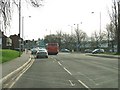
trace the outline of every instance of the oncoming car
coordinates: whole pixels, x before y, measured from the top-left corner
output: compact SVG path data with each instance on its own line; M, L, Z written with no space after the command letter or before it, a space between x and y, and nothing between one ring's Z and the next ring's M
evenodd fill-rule
M36 58L45 58L43 57L48 58L48 53L46 49L39 49L36 54Z

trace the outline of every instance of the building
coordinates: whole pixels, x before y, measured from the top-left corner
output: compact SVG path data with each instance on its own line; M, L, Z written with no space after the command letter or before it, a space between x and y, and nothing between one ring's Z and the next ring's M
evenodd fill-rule
M8 47L7 46L7 42L6 42L8 37L5 35L4 36L4 32L0 31L0 32L2 35L2 41L1 39L2 43L2 49L7 49Z
M19 37L21 36L15 34L13 35L10 36L10 37L12 40L12 44L11 49L19 49L20 48L20 44L22 49L23 48L22 43L23 39ZM19 43L20 41L21 43L22 44Z

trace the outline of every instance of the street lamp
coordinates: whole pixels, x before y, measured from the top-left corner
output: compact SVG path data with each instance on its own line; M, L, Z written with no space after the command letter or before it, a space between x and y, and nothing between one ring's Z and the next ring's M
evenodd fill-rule
M21 32L21 0L19 0L19 35L18 33L19 41L19 56L20 58L21 46L21 41L20 43L21 36L20 38Z
M99 12L99 22L100 20L99 25L99 30L100 40L99 44L100 42L100 48L101 46L101 12ZM91 12L93 14L96 12Z
M79 51L80 45L80 39L78 35L77 38L77 43L76 48L77 46L77 53ZM74 28L78 31L75 33L78 33L79 28L79 24L77 24L77 28ZM79 23L82 24L82 23L83 22ZM76 25L75 23L74 25Z
M25 49L24 42L25 38L24 37L24 23L25 19L24 21L25 17L23 15L22 18L22 36L23 40L22 45L23 45L23 49ZM27 16L30 18L31 18L31 16ZM25 42L25 44L26 44L26 43Z

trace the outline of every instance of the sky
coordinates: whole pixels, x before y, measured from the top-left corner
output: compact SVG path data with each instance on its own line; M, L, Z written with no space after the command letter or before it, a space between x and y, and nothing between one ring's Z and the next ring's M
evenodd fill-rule
M77 28L77 24L79 25L79 29L80 29L87 33L88 36L92 36L90 35L95 31L99 31L100 29L100 12L101 14L101 30L104 31L106 27L106 24L110 22L108 12L111 8L111 1L113 0L44 0L44 6L43 6L39 8L34 8L29 5L24 2L26 1L21 0L22 2L22 13L22 17L24 17L23 29L23 38L32 40L33 39L37 40L39 38L44 38L45 35L54 34L57 32L55 31L61 31L69 34L74 33L75 28ZM9 31L8 35L18 34L19 30L18 10L15 6L14 8L13 17L10 31ZM90 12L95 12L93 13Z

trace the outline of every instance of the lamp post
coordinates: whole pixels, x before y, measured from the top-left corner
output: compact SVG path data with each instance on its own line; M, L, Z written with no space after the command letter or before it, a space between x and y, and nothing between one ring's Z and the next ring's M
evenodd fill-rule
M100 45L101 48L101 12L99 12L99 22L100 20L99 25L99 33L100 43L99 41ZM93 14L96 12L91 12Z
M76 30L77 38L77 43L76 48L77 46L77 53L79 51L80 45L80 39L78 29L79 31L79 24L77 24L77 29L76 27L77 32ZM83 22L79 23L82 24L82 23ZM76 25L75 23L74 25Z
M22 16L22 36L23 40L22 45L23 45L23 49L25 49L24 40L25 40L24 35L24 24L25 18L26 17ZM27 16L30 18L31 18L31 16ZM25 44L26 44L26 43L25 42Z
M21 41L20 43L21 37L20 38L21 32L21 0L19 0L19 35L18 33L19 41L19 56L20 58L21 46Z

